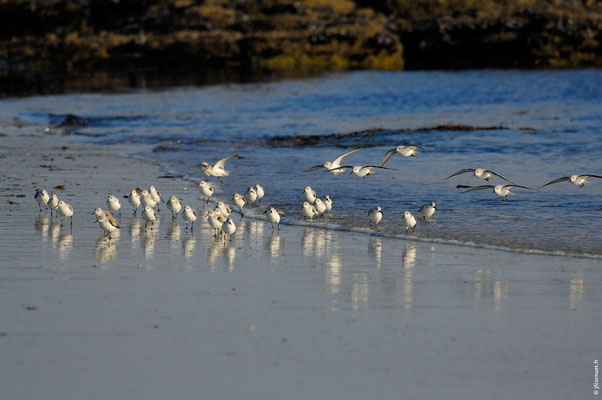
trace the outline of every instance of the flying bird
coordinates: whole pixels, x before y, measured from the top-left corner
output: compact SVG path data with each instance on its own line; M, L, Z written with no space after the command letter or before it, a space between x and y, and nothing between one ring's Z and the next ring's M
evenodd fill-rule
M340 155L332 162L328 161L324 162L323 164L314 166L304 172L309 172L323 168L329 172L333 173L335 175L339 175L343 174L346 170L346 168L341 168L341 162L347 157L363 149L363 147L359 148Z
M509 201L507 195L513 195L516 193L511 192L510 189L515 187L516 188L520 188L534 191L538 191L535 189L519 185L513 184L508 185L483 185L475 187L472 187L461 193L465 193L473 191L488 189L492 189L493 193L500 197L504 201ZM463 187L467 187L469 186L459 185L457 186Z
M207 163L208 162L203 161L200 165L203 169L203 174L209 177L210 176L221 177L225 177L229 176L230 172L225 170L225 166L228 161L232 159L242 159L243 157L236 155L232 155L227 157L223 158L218 161L212 166Z
M384 166L387 161L395 154L397 153L404 157L408 157L415 156L419 154L418 149L422 150L426 152L431 152L428 150L420 146L412 144L403 144L405 145L400 145L386 152L379 166Z
M473 176L479 179L482 179L488 181L492 178L492 175L498 176L500 178L512 184L515 183L510 180L506 178L494 171L481 168L474 169L469 168L463 169L456 172L444 179L448 179L455 176L465 173L469 172L473 172Z
M587 178L597 178L602 179L602 176L598 175L592 175L586 174L584 175L573 175L556 179L541 186L539 188L564 181L568 181L574 185L581 187L588 183Z
M373 175L374 173L372 170L372 168L395 170L394 168L390 168L382 166L370 165L365 166L341 166L337 168L333 169L328 169L324 171L333 172L333 170L345 170L350 167L352 173L359 177L364 177L368 175Z

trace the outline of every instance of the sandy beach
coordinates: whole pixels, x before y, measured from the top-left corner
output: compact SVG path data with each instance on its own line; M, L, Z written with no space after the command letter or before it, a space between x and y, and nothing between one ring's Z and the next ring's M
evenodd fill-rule
M149 231L121 197L134 187L154 184L164 194L176 194L200 211L203 206L191 182L168 178L155 166L120 156L118 146L57 145L52 137L20 137L12 135L0 138L0 159L2 188L0 294L0 385L3 399L162 399L167 398L348 399L495 398L546 399L592 398L595 360L600 358L600 261L580 258L541 256L387 238L373 235L285 225L278 232L261 220L243 219L231 242L213 238L212 229L198 222L191 233L180 218L175 223L163 205L160 225ZM40 186L55 191L75 208L72 230L67 220L62 228L45 210L40 215L32 193ZM90 215L95 207L103 207L109 193L119 194L123 203L120 235L108 241ZM66 190L51 189L65 184Z

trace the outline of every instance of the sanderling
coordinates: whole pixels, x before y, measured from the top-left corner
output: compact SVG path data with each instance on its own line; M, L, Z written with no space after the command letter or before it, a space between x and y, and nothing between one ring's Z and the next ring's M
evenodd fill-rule
M214 191L214 190L213 186L209 183L205 181L200 181L199 183L199 187L204 201L208 201L209 197L211 197Z
M154 222L158 221L159 220L159 216L156 210L150 206L148 204L144 209L142 213L143 220L144 218L145 220L145 229L150 221L154 226ZM151 224L151 229L152 231L153 227Z
M325 195L324 202L326 206L326 212L327 212L331 211L332 207L332 201L329 195Z
M340 175L344 173L347 169L340 169L342 160L351 155L363 149L362 147L343 154L339 156L332 162L328 161L324 162L323 164L314 166L305 171L306 172L317 170L323 168L328 171L336 175Z
M268 213L268 219L272 225L272 229L274 229L274 225L275 223L277 227L278 225L278 229L279 231L279 226L280 218L285 216L284 212L273 207L270 207L269 209L264 212L264 213Z
M430 218L435 212L437 210L436 205L434 201L432 201L426 204L425 204L420 207L419 211L423 216L424 220L429 220Z
M59 200L58 196L54 193L53 192L48 203L48 207L50 208L51 212L51 218L53 209L56 212L58 208Z
M102 216L106 216L112 218L114 218L110 212L102 209L98 207L95 210L92 214L96 216L97 218L97 219Z
M219 202L216 207L216 210L219 210L219 212L224 218L228 218L230 215L232 211L230 207L226 204L222 202Z
M106 201L108 209L113 212L120 210L121 205L119 200L118 199L118 198L113 195L109 195L107 201ZM120 211L119 211L119 215L121 218L121 214Z
M231 218L229 218L225 221L226 222L222 224L221 229L224 234L229 236L231 241L231 235L235 233L236 231L236 226L234 222Z
M172 213L172 219L176 218L179 211L181 210L182 206L182 201L176 197L177 196L172 195L166 204L168 208Z
M242 211L242 207L245 205L246 201L245 197L237 193L236 192L233 196L233 203L238 207L239 207L240 214L243 215Z
M254 187L253 186L249 186L245 194L245 196L246 200L250 203L254 203L257 200L258 196L256 191Z
M310 186L306 186L303 193L302 194L302 200L311 204L313 204L317 197L316 194L317 193L313 190L312 190Z
M404 144L390 150L386 152L384 156L379 165L380 167L384 166L387 161L395 154L397 153L404 157L408 157L417 155L418 153L417 148L426 152L430 151L418 145L410 144Z
M142 190L140 197L141 203L144 208L149 207L154 209L157 203L154 199L152 195L145 189L146 190Z
M114 218L111 218L101 212L101 216L97 216L97 221L104 232L104 236L109 236L110 239L110 234L115 231L119 229L120 229L120 227L116 222Z
M225 170L225 166L227 162L233 158L238 159L242 159L242 157L237 155L232 155L219 160L212 166L207 163L203 161L200 165L203 169L203 174L207 176L221 177L225 177L229 176L230 172Z
M158 204L160 203L158 202L164 202L161 196L160 192L157 191L155 187L151 185L148 190L149 193L152 197L154 201ZM160 211L159 209L158 207L158 211Z
M185 230L189 228L187 226L189 221L190 223L191 221L191 230L193 229L194 223L197 219L197 215L195 210L187 204L184 208L183 217L186 222Z
M256 194L257 192L257 197L256 201L259 203L264 196L265 194L264 188L258 184L256 184L255 188Z
M141 189L137 188L136 189L132 189L130 195L128 199L129 204L133 206L133 214L136 215L138 207L141 205L141 197L139 193Z
M304 215L304 219L308 218L313 219L314 216L319 214L315 207L306 201L305 201L302 206L303 213Z
M492 178L492 175L498 176L500 178L512 184L515 182L513 182L494 171L481 168L473 169L467 168L469 169L463 169L456 172L444 179L448 179L455 176L468 172L473 172L473 176L479 179L482 179L488 181Z
M402 220L402 226L404 226L406 230L406 232L410 230L411 228L414 233L416 224L417 223L415 218L409 211L405 211Z
M371 227L374 223L375 228L381 220L383 216L382 210L380 206L377 206L369 210L368 215L368 216L370 220L370 223Z
M507 196L516 194L509 190L514 187L517 188L521 188L536 191L537 189L527 187L513 184L510 185L483 185L471 188L461 193L463 193L480 190L488 189L492 189L493 193L500 197L504 201L509 201ZM466 186L458 185L461 187L465 187Z
M50 197L48 193L45 189L37 189L35 194L34 197L37 202L39 206L39 209L41 212L43 204L46 208L49 201Z
M368 175L374 175L372 168L395 170L392 168L382 166L369 165L365 166L342 166L337 169L345 169L350 168L352 173L359 177L364 177Z
M315 201L315 205L314 205L316 210L320 215L324 213L325 212L327 208L324 202L319 198L318 197Z
M58 206L58 213L61 217L61 226L63 226L63 219L69 217L70 219L71 227L72 225L72 217L74 213L73 207L69 204L64 202L65 201L60 200Z
M226 218L222 215L214 211L210 211L208 215L208 220L207 220L210 226L214 228L215 232L214 237L217 236L218 233L222 226L226 220Z
M568 181L574 185L581 187L589 183L587 180L589 178L598 178L602 179L602 176L596 175L584 174L586 175L573 175L556 179L541 186L539 188L564 181Z

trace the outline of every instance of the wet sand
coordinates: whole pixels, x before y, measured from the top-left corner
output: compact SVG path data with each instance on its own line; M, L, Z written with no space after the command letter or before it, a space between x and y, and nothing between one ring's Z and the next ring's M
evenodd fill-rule
M163 205L160 225L151 231L133 216L124 198L120 236L106 240L90 213L112 193L123 195L133 187L154 184L164 194L176 194L199 210L203 205L191 183L176 179L156 179L165 174L153 165L116 156L114 149L73 145L63 150L49 138L22 138L0 137L0 157L2 190L0 288L0 385L3 399L162 399L166 398L359 399L485 398L558 399L593 397L593 360L602 357L600 342L601 290L600 261L566 257L537 256L482 249L419 242L308 227L284 226L274 232L266 222L245 218L231 241L215 240L211 229L198 223L191 233L181 219L174 223ZM32 195L37 187L51 188L64 183L67 189L56 193L74 206L76 212L72 231L67 220L62 228L44 212L40 215Z

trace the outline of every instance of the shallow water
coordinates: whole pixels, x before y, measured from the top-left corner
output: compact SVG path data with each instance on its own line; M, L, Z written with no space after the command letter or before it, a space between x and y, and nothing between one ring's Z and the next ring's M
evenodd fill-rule
M322 196L329 194L335 202L332 214L312 224L356 229L367 227L367 210L379 204L385 213L381 229L385 235L406 235L398 222L404 209L416 213L420 205L434 199L440 209L432 222L419 222L414 237L548 253L602 256L602 180L594 180L583 189L564 182L533 192L519 189L507 204L487 190L462 194L454 187L458 184L478 185L485 183L466 174L447 180L443 178L460 169L482 167L492 169L521 185L537 187L553 179L575 173L602 174L602 70L552 71L405 72L401 73L369 72L330 74L318 78L254 84L234 84L114 94L64 95L2 100L0 118L6 132L69 135L58 143L74 141L108 145L131 146L131 155L159 163L168 171L197 181L203 176L195 165L235 153L245 158L228 164L232 175L222 184L214 180L219 197L229 200L234 192L243 193L250 184L260 183L266 190L265 204L274 204L286 211L289 222L301 220L300 193L309 184ZM347 159L351 165L377 164L387 150L405 141L418 144L432 151L412 158L393 157L387 165L395 169L362 179L349 174L337 177L321 171L303 173L305 169L333 158L355 146L367 147ZM332 139L313 145L271 145L271 137L347 133L374 128L405 130L390 134ZM462 124L481 127L504 127L508 129L443 131L427 129L442 124ZM85 123L58 126L68 113L86 119Z

